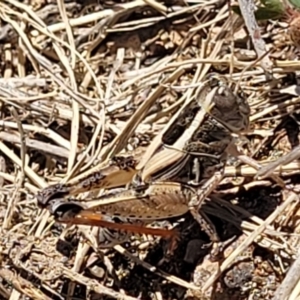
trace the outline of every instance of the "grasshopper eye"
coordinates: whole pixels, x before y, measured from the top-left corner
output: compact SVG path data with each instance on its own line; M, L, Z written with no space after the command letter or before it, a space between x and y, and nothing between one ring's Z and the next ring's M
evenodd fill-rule
M248 102L242 99L244 98L240 98L239 104L239 108L242 114L246 115L250 115L250 107L248 103L246 103Z

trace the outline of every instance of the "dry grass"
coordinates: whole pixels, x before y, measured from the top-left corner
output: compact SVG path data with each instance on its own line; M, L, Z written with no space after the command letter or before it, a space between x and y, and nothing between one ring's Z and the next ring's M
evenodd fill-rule
M129 2L68 1L31 1L31 5L15 0L3 0L0 4L0 103L1 107L0 158L0 206L1 236L0 299L156 299L273 299L300 299L297 262L291 270L294 281L284 279L297 254L299 246L299 163L292 159L267 178L257 178L257 169L288 153L299 144L299 116L300 100L297 88L297 71L300 67L294 47L286 35L287 24L282 20L259 22L261 36L266 44L267 55L258 59L242 18L228 11L228 3L221 1L173 1L137 0ZM95 236L97 229L63 231L62 226L55 223L49 213L38 209L35 197L36 192L52 183L78 180L85 174L106 164L109 159L120 153L142 152L184 103L192 97L203 77L210 71L222 73L242 87L251 107L251 131L245 136L247 143L241 143L239 160L229 160L224 180L203 209L212 216L220 236L228 243L224 261L214 264L207 259L205 249L200 249L207 240L190 216L170 221L182 231L182 238L174 256L164 257L165 242L153 237L132 237L129 243L106 250L99 250ZM266 71L262 68L266 62L270 64L271 81L266 81Z

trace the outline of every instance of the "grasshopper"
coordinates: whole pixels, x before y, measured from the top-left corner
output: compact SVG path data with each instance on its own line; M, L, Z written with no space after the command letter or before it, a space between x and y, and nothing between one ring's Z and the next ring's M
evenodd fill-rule
M199 210L204 200L214 190L222 178L222 174L227 160L227 149L233 141L232 133L236 134L248 130L250 110L248 103L241 97L233 93L224 79L211 74L204 83L196 97L185 106L176 120L171 123L160 138L154 140L145 153L142 162L131 156L127 157L116 157L111 160L108 165L76 182L52 185L38 193L37 198L40 207L48 208L58 221L67 223L99 226L103 226L107 228L140 233L149 233L171 238L176 241L176 232L159 229L147 228L132 224L120 224L107 221L104 216L124 218L134 223L138 221L148 222L179 216L190 210L194 217L208 234L212 241L218 241L215 231L208 228L205 218L200 217ZM113 190L93 201L88 199L80 202L72 200L66 201L65 197L74 196L83 192L101 189L108 189L128 185L124 190L116 192Z

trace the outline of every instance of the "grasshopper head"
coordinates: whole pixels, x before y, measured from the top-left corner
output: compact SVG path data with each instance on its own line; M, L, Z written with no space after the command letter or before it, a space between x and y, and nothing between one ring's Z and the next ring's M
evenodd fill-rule
M248 103L245 99L238 95L234 93L228 84L225 78L215 75L211 75L205 83L203 90L199 92L198 98L198 102L206 111L208 113L225 127L229 130L234 133L239 133L247 131L249 127L250 108Z

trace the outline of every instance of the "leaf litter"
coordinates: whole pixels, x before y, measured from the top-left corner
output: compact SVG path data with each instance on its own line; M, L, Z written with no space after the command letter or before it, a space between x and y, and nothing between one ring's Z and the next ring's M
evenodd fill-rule
M0 198L1 237L0 298L5 299L245 299L297 299L299 295L299 217L298 195L299 191L299 112L300 104L298 90L299 82L297 1L291 1L294 7L287 7L288 2L264 1L256 6L250 1L172 1L158 2L154 0L117 1L30 1L3 0L0 4L0 43L1 55L0 100L1 106L0 131ZM106 249L100 249L96 237L99 229L75 228L63 229L48 213L37 208L35 196L37 191L53 183L74 181L106 164L114 155L132 153L141 156L154 138L162 133L167 124L194 95L201 81L208 72L219 72L240 85L251 106L251 129L240 142L238 158L229 158L224 179L203 208L210 215L223 241L227 244L224 260L217 262L208 261L209 241L189 215L168 221L167 226L180 228L181 240L173 256L165 256L166 241L150 236L131 236L128 242Z

